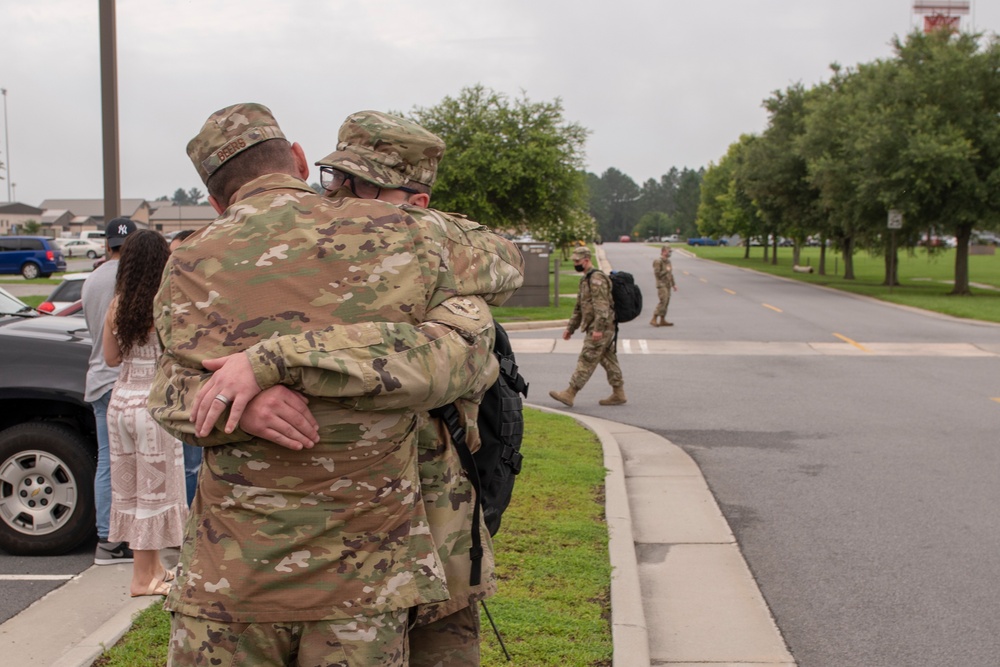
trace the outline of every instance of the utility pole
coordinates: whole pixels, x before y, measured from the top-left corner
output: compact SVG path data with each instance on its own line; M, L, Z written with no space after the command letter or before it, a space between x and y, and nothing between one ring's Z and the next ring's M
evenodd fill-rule
M0 91L2 91L4 111L5 158L6 176L8 187L8 202L13 203L11 185L10 163L9 150L8 122L7 103L7 89L3 87Z
M118 127L116 39L115 0L100 0L99 8L102 117L104 182L104 209L105 223L120 215L120 177Z

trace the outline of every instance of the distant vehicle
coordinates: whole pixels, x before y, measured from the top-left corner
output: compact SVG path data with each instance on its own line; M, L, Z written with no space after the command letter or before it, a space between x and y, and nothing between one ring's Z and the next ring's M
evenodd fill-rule
M105 254L105 244L103 240L100 241L92 239L67 239L55 241L61 248L64 255L68 258L85 256L91 259L95 259Z
M682 239L679 234L673 234L664 238L663 241L673 243L680 243Z
M715 240L709 237L699 237L695 238L689 238L687 241L687 245L694 246L727 246L728 242L724 239Z
M63 280L53 291L44 302L38 306L38 310L45 313L54 314L76 302L82 298L82 290L83 284L89 273L72 273L64 275Z
M978 231L974 230L970 238L970 243L980 245L1000 245L1000 235L992 232L984 231Z
M80 239L87 239L96 241L103 244L105 240L106 236L105 231L99 231L91 230L89 231L84 231L80 233Z
M65 271L66 265L63 253L58 249L53 240L46 237L34 236L0 236L0 274L15 274L20 273L25 279L30 280L40 277L49 278L53 273Z
M624 243L631 242L632 240L630 236L626 235L622 235L619 239L619 242Z

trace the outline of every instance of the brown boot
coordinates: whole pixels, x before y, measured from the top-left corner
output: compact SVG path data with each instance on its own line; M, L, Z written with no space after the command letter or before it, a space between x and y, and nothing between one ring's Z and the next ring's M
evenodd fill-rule
M665 321L665 316L661 316L660 319L658 326L673 326L673 323Z
M569 386L567 389L561 392L555 391L550 391L549 394L552 398L564 404L569 407L573 407L575 397L578 391L575 387Z
M650 320L650 325L656 327L661 326L658 322L658 317L654 315L651 321Z
M621 405L626 403L627 400L624 391L623 386L616 387L613 387L613 392L608 398L600 400L598 404L605 406Z

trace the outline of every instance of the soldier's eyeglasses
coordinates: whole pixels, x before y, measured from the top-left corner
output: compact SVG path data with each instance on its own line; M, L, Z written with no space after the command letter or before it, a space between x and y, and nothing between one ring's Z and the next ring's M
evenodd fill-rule
M323 166L320 170L320 183L324 190L335 191L342 187L346 182L350 182L350 188L354 195L363 199L377 199L381 193L381 187L375 184L333 167ZM416 190L405 187L394 188L410 194L419 194Z

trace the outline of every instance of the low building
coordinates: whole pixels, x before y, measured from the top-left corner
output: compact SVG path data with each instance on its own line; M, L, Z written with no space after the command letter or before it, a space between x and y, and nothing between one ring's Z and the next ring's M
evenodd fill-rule
M150 228L166 234L187 229L196 230L215 220L219 216L211 205L187 206L176 206L172 204L158 206L152 213L149 220ZM154 205L163 203L154 201Z
M77 236L82 231L96 230L103 231L107 222L105 218L103 199L45 199L39 206L45 210L65 210L72 213L74 219L70 224L70 235ZM148 228L149 218L151 210L150 204L144 199L121 199L120 204L120 215L128 217L134 221L138 228Z
M6 203L0 203L0 235L9 235L22 234L24 225L30 221L41 223L42 214L44 213L44 209L17 202L10 202Z

